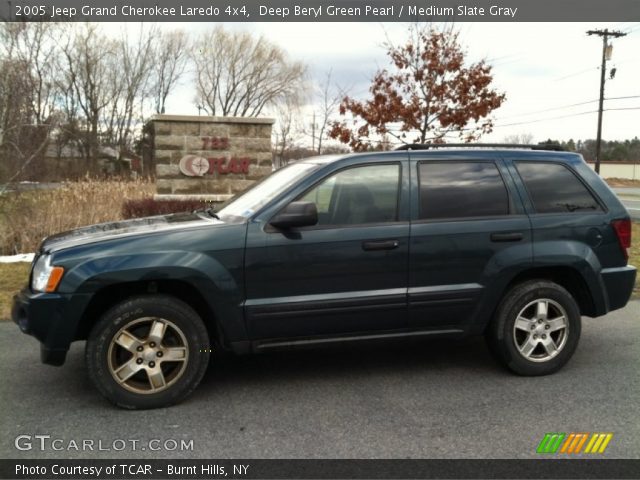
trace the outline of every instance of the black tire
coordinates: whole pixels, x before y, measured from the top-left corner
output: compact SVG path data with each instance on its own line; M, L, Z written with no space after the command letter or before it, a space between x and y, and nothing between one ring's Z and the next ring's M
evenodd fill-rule
M572 356L578 344L581 331L581 318L579 308L571 294L561 286L550 281L542 280L532 280L517 285L507 292L498 308L494 318L487 328L486 337L489 348L496 359L506 367L517 374L528 376L536 376L554 373L567 363ZM566 326L547 334L562 324L562 317L566 317ZM555 320L551 315L550 311L555 312ZM526 331L524 326L532 331ZM542 321L546 317L552 317Z
M89 376L99 391L110 401L120 407L131 409L147 409L164 407L180 402L196 388L206 371L209 361L210 344L207 330L200 317L190 306L172 296L156 294L133 297L116 305L105 313L92 329L86 344L85 360ZM116 380L116 376L122 376L120 382Z

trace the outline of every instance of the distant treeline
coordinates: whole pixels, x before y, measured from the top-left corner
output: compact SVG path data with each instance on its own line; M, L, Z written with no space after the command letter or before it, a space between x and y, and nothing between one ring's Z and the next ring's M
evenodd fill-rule
M601 145L601 160L607 162L640 162L640 140L637 136L632 139L621 141L617 140L611 141L602 140ZM590 162L595 161L596 151L596 140L592 139L575 141L571 139L567 141L561 141L549 139L540 144L556 144L561 146L568 151L574 151L583 155L586 161Z

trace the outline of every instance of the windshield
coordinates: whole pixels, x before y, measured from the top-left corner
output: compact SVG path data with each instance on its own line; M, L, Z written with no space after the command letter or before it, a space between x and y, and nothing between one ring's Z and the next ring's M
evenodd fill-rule
M312 171L320 167L320 165L312 163L295 163L276 171L253 186L248 190L241 194L235 197L217 213L221 216L231 216L247 218L257 211L282 192Z

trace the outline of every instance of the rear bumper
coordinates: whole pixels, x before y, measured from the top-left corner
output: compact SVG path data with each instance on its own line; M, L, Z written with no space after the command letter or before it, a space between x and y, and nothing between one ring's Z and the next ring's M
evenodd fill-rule
M608 311L612 311L624 307L628 302L633 292L637 271L635 267L629 265L624 267L610 268L601 270L601 277L607 293L608 301Z
M41 342L41 361L47 364L60 365L64 363L69 346L74 339L79 319L88 300L88 296L80 295L34 293L27 289L23 289L18 295L14 296L12 310L12 319L19 327L22 332L33 336Z

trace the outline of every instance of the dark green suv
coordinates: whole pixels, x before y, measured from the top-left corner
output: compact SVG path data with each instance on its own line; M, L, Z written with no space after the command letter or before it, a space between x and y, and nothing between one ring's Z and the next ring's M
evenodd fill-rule
M259 352L273 349L387 338L486 335L490 349L505 366L522 376L554 373L568 361L578 345L582 316L598 317L626 305L632 292L637 269L626 264L632 226L628 213L612 191L577 154L534 148L431 148L414 146L395 152L319 157L301 161L277 171L215 212L211 210L91 226L49 237L42 243L33 264L29 286L15 300L12 317L22 330L41 341L42 362L60 366L72 341L86 339L86 362L90 377L109 400L126 408L152 408L176 403L194 390L206 371L212 351Z

